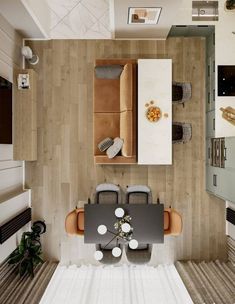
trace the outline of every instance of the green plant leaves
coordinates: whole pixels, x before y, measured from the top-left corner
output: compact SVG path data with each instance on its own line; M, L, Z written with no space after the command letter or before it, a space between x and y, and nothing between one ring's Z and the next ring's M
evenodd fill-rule
M33 264L32 260L29 260L27 266L27 271L31 277L32 279L34 276L34 271Z
M23 255L19 253L17 254L16 252L16 254L8 259L8 263L11 264L15 264L21 261L23 257Z
M8 263L11 264L17 264L20 276L24 276L26 273L31 276L32 279L34 276L34 267L39 264L41 264L45 261L41 258L42 251L40 239L40 235L43 231L37 227L35 229L29 232L24 232L22 235L20 243L18 247L9 255L8 259ZM43 225L45 225L44 222ZM45 233L45 228L44 231Z
M10 258L15 256L15 255L19 253L19 249L17 248L9 255L8 259L10 259Z
M27 260L22 260L19 265L19 271L21 278L26 272L28 263Z
M39 264L44 262L39 256L35 256L33 260L33 262L35 266Z

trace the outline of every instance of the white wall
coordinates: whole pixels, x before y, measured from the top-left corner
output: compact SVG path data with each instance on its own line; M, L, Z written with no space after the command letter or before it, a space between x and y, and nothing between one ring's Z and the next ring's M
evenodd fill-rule
M33 0L21 0L24 5L26 9L29 13L40 30L43 34L45 38L49 37L50 27L50 10L48 5L46 1L44 0L37 1Z
M12 81L13 74L12 73L12 67L16 67L21 65L21 60L20 47L22 44L22 38L13 28L0 13L0 75L9 80Z
M10 25L0 14L0 76L5 78L12 82L13 80L13 68L21 67L21 57L20 50L22 43L22 38ZM13 145L0 145L0 206L5 197L9 197L13 193L22 191L23 185L23 169L21 161L13 161ZM0 246L0 262L16 244L16 236L13 237ZM3 210L1 216L5 216ZM11 208L11 204L9 204L9 208Z
M23 38L47 38L47 28L46 24L47 16L49 16L49 9L45 1L46 0L0 0L0 12L8 21L12 26L22 34ZM48 17L48 23L50 20Z

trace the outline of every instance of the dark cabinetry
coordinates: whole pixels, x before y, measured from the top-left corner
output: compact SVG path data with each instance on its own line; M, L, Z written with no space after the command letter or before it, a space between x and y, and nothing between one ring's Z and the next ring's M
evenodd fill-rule
M235 65L227 65L225 66L218 66L218 96L235 96Z

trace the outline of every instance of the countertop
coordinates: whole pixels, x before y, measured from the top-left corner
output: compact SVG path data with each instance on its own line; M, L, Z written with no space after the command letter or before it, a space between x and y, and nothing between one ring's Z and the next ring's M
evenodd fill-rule
M222 107L232 106L231 107L235 108L235 96L231 97L219 97L217 94L217 65L235 65L235 34L232 33L235 32L235 10L231 11L225 10L225 0L219 0L219 21L212 21L208 22L204 21L192 21L192 1L182 0L180 6L178 13L176 16L175 25L215 25L215 54L216 76L215 82L216 86L215 113L215 137L224 137L235 136L235 126L234 126L222 118L222 113L219 109Z

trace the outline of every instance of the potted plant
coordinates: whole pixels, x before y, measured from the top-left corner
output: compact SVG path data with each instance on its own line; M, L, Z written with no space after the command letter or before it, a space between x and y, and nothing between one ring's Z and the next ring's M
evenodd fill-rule
M234 10L235 8L235 0L227 0L225 4L227 10Z
M12 252L8 258L8 264L18 264L18 269L20 276L22 276L27 273L33 278L34 276L34 270L37 265L43 263L43 261L41 257L42 251L40 239L40 235L46 232L46 224L42 221L37 221L32 224L31 231L23 233L21 239L20 243L16 249Z

